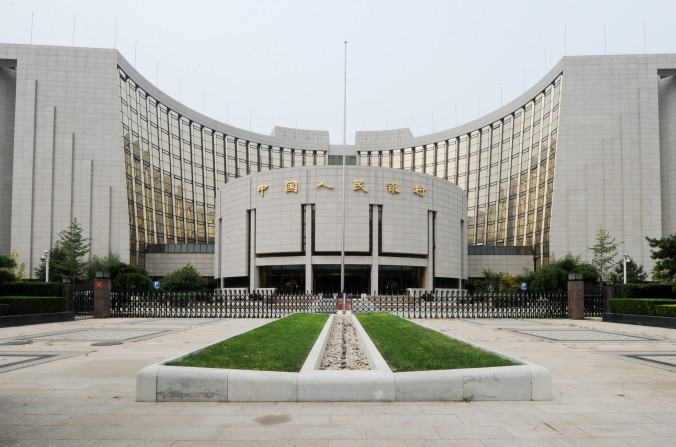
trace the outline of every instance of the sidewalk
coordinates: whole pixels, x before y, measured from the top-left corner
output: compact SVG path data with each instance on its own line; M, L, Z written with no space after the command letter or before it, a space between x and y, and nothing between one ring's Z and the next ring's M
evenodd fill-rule
M146 447L219 446L484 446L613 446L676 446L676 330L604 323L594 320L414 320L427 326L548 368L553 376L553 401L545 402L354 403L135 403L135 374L145 366L254 328L271 320L258 319L85 319L76 321L0 329L0 446L142 446Z

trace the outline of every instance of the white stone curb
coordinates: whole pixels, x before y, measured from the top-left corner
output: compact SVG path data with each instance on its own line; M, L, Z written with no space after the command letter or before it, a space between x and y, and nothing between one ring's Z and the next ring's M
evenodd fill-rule
M393 373L355 317L351 317L362 347L373 370L344 371L328 370L318 370L328 340L333 314L327 322L311 351L300 373L181 367L167 366L167 362L181 359L204 348L142 369L136 376L136 401L203 401L236 402L276 401L283 402L308 401L449 401L472 400L479 401L552 400L552 380L550 372L541 366L514 359L463 340L459 340L513 361L520 365L500 367Z

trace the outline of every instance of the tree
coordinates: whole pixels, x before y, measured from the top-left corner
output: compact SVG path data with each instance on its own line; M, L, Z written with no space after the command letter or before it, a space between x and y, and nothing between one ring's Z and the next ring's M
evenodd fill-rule
M120 258L118 254L109 253L106 257L100 257L96 255L93 255L87 266L86 273L86 277L89 279L94 279L98 272L107 272L112 279L115 273L123 266L126 264L120 260Z
M50 282L62 282L63 278L61 271L56 268L56 262L65 260L65 254L58 242L49 250L49 278ZM34 268L34 277L41 281L46 281L46 258L41 258L40 264Z
M650 247L657 250L651 250L651 257L657 261L653 269L653 278L657 280L663 280L672 283L676 282L676 233L659 239L646 237Z
M52 261L56 271L64 278L74 282L84 276L86 272L87 263L82 261L81 258L89 252L90 244L87 238L83 238L83 231L81 226L75 218L66 230L62 231L59 235L60 239L56 244L62 252L63 256Z
M596 269L593 265L581 261L579 256L573 256L568 253L564 258L550 261L549 265L541 268L535 272L529 286L529 291L545 291L566 290L569 273L582 273L584 281L589 283L598 282L599 275Z
M592 261L592 265L596 268L599 274L601 283L606 282L609 278L611 270L617 256L617 248L621 243L616 243L614 238L611 239L609 232L602 227L600 227L596 235L596 244L589 248L594 253Z
M192 265L189 264L167 275L162 279L161 284L162 290L169 291L201 291L206 289L208 282Z
M646 282L648 277L647 273L643 270L643 266L636 263L630 258L628 258L626 266L627 282L633 284L642 283ZM615 266L614 270L610 276L610 281L616 284L620 284L624 282L624 265L623 261L619 261Z
M19 263L19 253L13 250L8 255L14 262L15 266L10 270L15 277L17 281L21 281L25 279L25 272L26 266L25 262Z
M123 263L115 273L115 277L111 275L112 283L112 288L115 290L124 290L147 291L152 289L152 280L145 269L141 266Z
M15 281L16 277L13 272L16 267L16 262L11 256L7 255L2 255L0 258L0 292L2 292L4 288L4 284L10 282Z

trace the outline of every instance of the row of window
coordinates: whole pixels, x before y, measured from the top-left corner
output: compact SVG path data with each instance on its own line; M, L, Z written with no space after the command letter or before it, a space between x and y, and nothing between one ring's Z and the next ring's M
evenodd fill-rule
M135 261L142 264L145 244L213 244L216 191L219 185L248 174L277 168L331 164L342 164L342 156L313 151L273 146L243 139L193 122L150 96L119 69L122 126L129 207L130 247ZM491 124L462 135L420 146L384 151L360 151L357 156L348 156L345 163L404 169L436 176L455 183L468 193L468 244L536 247L543 263L548 261L548 242L562 78L562 74L537 96L520 108Z

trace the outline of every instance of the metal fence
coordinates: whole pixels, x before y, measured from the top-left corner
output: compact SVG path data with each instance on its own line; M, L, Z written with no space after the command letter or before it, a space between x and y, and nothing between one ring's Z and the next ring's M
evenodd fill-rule
M336 311L336 304L334 298L325 298L319 295L303 294L284 294L231 292L216 291L212 292L149 292L145 293L123 292L112 292L111 297L111 317L192 318L276 318L295 313L331 313Z
M333 313L342 308L342 300L335 294L284 294L264 292L219 291L207 292L111 292L111 317L146 318L276 318L295 313ZM355 297L348 300L346 308L355 313L378 312L388 312L407 318L567 318L567 292L480 292L454 291L408 295L374 295ZM92 316L94 307L94 282L74 285L72 297L72 304L77 316ZM600 317L604 311L604 302L600 288L585 288L585 317Z
M404 295L395 296L387 295L377 295L352 300L351 308L354 313L373 312L389 312L407 318L565 318L567 314L567 294L563 292L535 293L519 292L501 292L469 293L465 291L438 293L424 293L412 296Z
M71 292L70 303L72 310L74 310L76 315L81 316L93 316L94 312L94 281L88 281L82 283L74 284Z
M599 285L586 283L584 289L584 311L585 317L601 317L605 311L605 301L603 297L602 290Z

